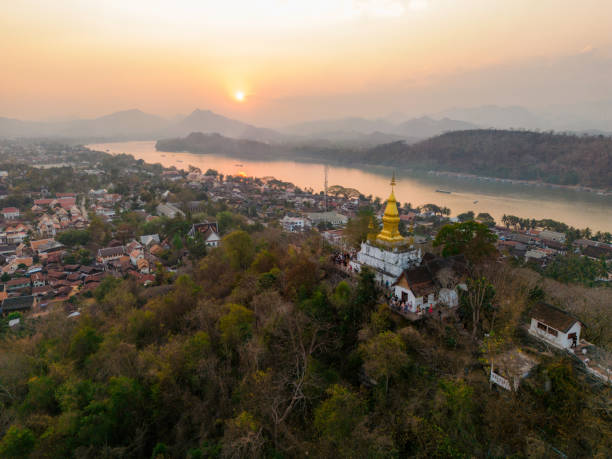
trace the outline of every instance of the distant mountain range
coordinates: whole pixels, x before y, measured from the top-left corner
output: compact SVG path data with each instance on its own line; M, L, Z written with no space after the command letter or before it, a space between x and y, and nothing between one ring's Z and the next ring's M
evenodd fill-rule
M369 119L357 117L348 118L314 121L292 125L284 129L285 132L303 136L327 138L331 135L337 138L349 137L355 133L370 135L376 133L380 135L393 136L412 141L438 135L445 132L479 128L476 124L448 118L436 119L428 117L415 118L399 123L395 123L385 119Z
M473 107L463 108L452 108L433 115L439 117L448 117L463 120L466 122L472 123L484 128L499 128L503 129L518 128L541 128L543 121L536 115L523 107L515 106L509 106L503 107L492 105Z
M197 109L185 117L176 117L171 120L134 109L118 112L98 118L55 122L33 122L7 118L0 118L0 137L54 137L109 140L154 140L162 138L185 136L192 132L216 133L226 137L272 143L299 145L305 143L328 147L340 146L345 147L365 148L400 140L413 142L448 131L477 128L475 124L452 120L447 118L439 120L423 117L395 124L384 120L371 120L363 118L350 118L335 120L315 121L278 130L259 127L223 116L208 110Z
M595 102L576 104L560 104L535 110L531 110L518 106L506 106L488 105L473 107L463 107L453 108L430 115L435 118L447 117L475 124L483 128L542 130L546 131L553 130L563 132L585 133L610 135L612 131L612 100L599 100ZM596 113L596 118L592 115Z
M552 107L546 112L535 113L522 107L493 105L465 108L454 108L428 116L407 119L398 112L386 118L371 119L360 117L352 117L311 121L274 129L259 127L220 115L209 110L196 109L187 116L177 116L170 119L146 113L136 109L117 112L97 118L52 122L34 122L0 117L0 137L59 137L89 141L156 140L161 138L182 137L192 132L217 133L225 137L294 146L301 145L366 149L378 145L398 141L413 143L448 132L478 129L536 129L610 135L610 130L606 130L606 126L612 126L612 101L601 101L596 105L601 114L600 122L590 122L585 118L592 106L577 106Z
M174 135L186 135L193 131L216 132L230 137L255 139L269 141L283 139L282 135L271 130L260 128L216 114L210 111L196 109L189 115L180 119L169 120L134 109L115 113L98 118L57 122L29 122L6 118L0 118L0 137L47 137L90 138L110 140L151 140Z

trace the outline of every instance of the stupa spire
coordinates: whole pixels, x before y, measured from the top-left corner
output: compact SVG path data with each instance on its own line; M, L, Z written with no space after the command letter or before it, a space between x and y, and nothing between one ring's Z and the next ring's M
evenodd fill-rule
M389 244L396 246L402 245L406 243L405 239L399 232L399 223L400 219L395 196L394 195L394 186L396 185L395 172L394 170L390 184L391 186L391 193L387 201L387 202L383 218L383 229L377 236L377 241L382 243Z

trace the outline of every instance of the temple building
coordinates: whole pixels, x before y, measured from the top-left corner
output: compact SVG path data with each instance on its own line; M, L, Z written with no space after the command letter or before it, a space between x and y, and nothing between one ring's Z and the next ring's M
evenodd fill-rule
M367 266L375 272L377 280L386 286L392 286L405 269L420 265L422 257L420 249L415 249L412 238L404 238L399 231L399 225L400 219L396 199L394 195L395 175L394 173L391 183L391 193L387 201L383 219L383 229L377 235L374 231L373 221L370 222L370 230L366 241L361 244L361 248L355 259L350 262L352 269L357 272Z

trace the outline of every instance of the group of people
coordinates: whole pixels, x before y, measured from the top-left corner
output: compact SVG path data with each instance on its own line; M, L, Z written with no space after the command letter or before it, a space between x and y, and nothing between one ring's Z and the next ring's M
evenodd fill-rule
M337 251L333 254L332 259L334 263L341 266L345 268L350 268L349 262L353 256L350 252Z
M407 302L403 300L401 300L394 295L392 295L388 303L391 308L397 311L406 312L412 312L409 310L409 306Z
M400 300L396 295L390 295L388 298L388 303L390 308L397 311L402 312L412 312L418 314L418 315L426 313L433 314L433 305L428 305L424 306L418 305L416 307L416 311L412 311L408 302L404 300Z

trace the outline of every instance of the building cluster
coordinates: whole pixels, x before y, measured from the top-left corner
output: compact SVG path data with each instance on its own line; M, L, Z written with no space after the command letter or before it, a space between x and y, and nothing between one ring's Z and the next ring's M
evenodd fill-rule
M34 200L34 204L30 210L36 217L35 229L38 234L43 237L55 237L59 232L69 229L86 229L88 225L88 215L85 209L77 205L76 193L57 193L54 198L42 198Z
M586 239L576 239L569 244L564 233L547 230L537 229L521 230L497 226L493 230L498 235L497 247L500 253L517 258L517 259L544 267L558 256L573 254L586 257L596 261L604 260L608 265L612 260L612 244ZM607 277L600 279L604 281L612 281L612 264Z
M21 310L27 310L37 306L44 308L50 303L65 301L77 293L96 288L106 274L101 266L66 263L63 257L66 249L63 245L51 238L47 238L17 245L7 244L0 246L0 256L2 275L0 283L0 297L1 301L0 312L5 313Z

